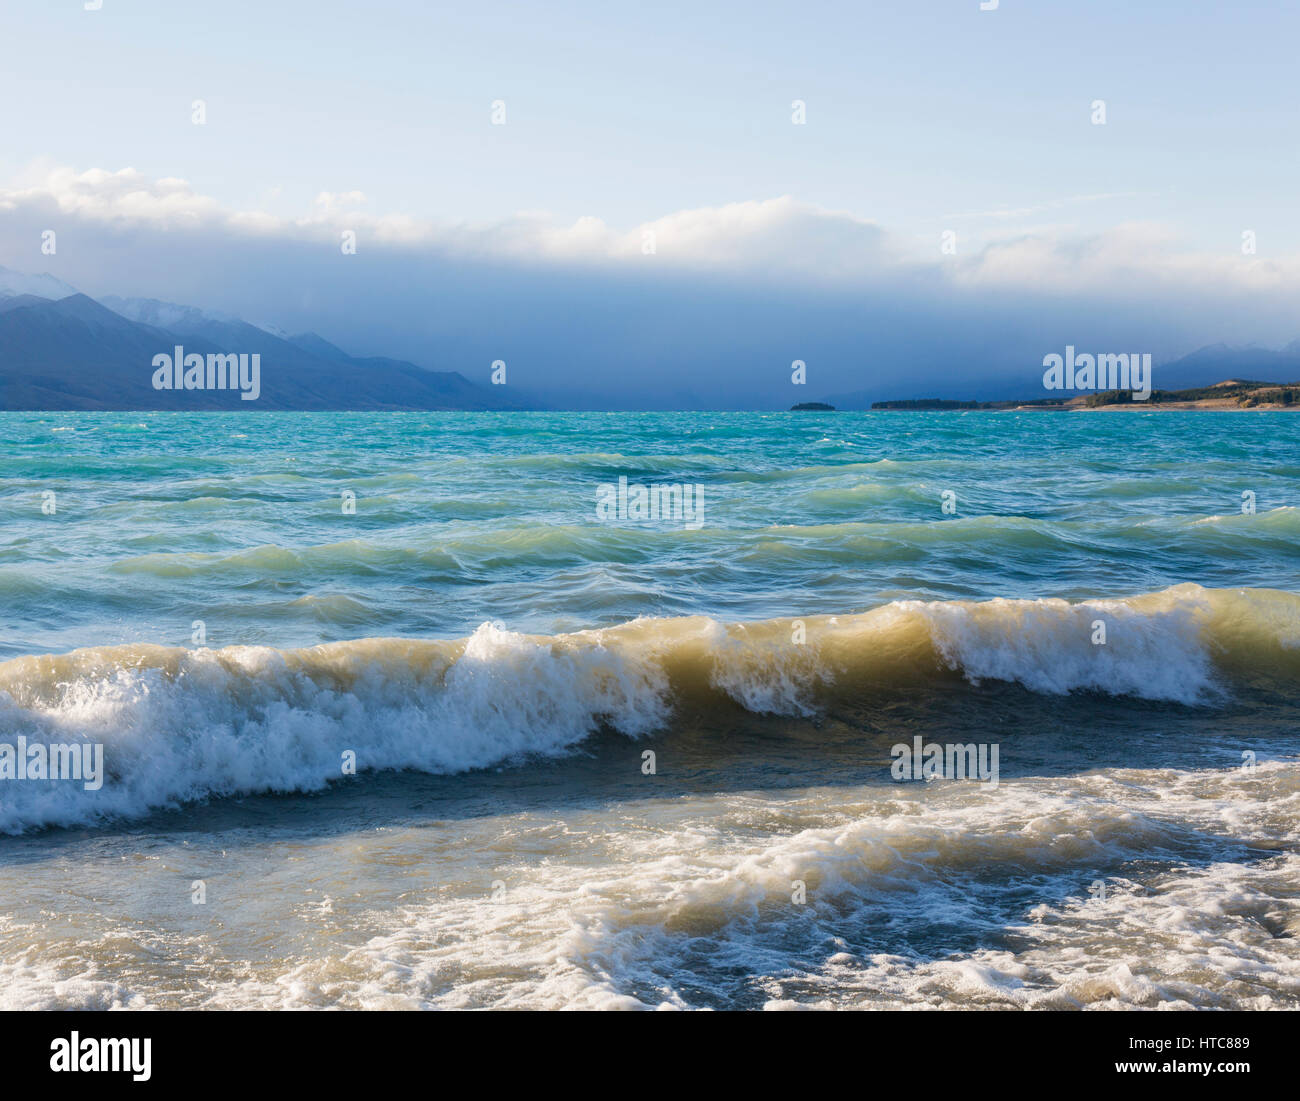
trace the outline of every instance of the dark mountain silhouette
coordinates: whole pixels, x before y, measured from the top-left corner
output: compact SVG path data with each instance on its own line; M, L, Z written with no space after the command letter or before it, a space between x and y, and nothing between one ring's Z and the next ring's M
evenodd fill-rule
M106 410L302 409L367 410L483 410L536 407L522 396L501 387L477 386L457 372L431 371L403 360L352 357L310 332L290 341L237 319L217 319L195 309L154 302L155 310L141 314L167 321L166 328L124 316L80 293L56 300L23 294L0 299L0 409L23 410L101 409ZM261 396L255 401L243 401L238 391L154 390L152 358L159 353L171 354L178 343L189 353L259 354L261 358Z
M1232 347L1220 344L1205 347L1171 362L1156 365L1153 369L1153 384L1164 389L1188 388L1212 385L1224 379L1277 379L1285 381L1300 380L1300 340L1296 340L1279 350L1256 347Z
M98 303L47 274L29 275L0 268L0 409L196 409L477 410L547 408L541 401L512 387L477 385L455 371L436 371L386 356L353 356L312 332L291 336L238 318L156 300L107 297ZM1203 387L1227 379L1300 380L1300 339L1281 349L1211 345L1175 360L1154 365L1153 385L1164 390ZM1048 395L1033 392L1040 368L1032 363L1010 373L1005 365L970 363L960 394L935 381L915 389L902 379L851 392L809 395L842 409L867 409L876 401L892 399L1039 400ZM171 354L178 343L187 353L260 355L261 393L257 401L243 401L238 391L153 390L154 355ZM587 392L556 392L552 399L566 408L608 408L609 402ZM676 390L667 401L688 408L705 407L694 394Z
M0 313L30 305L40 305L50 301L31 294L22 294L7 298L0 297Z

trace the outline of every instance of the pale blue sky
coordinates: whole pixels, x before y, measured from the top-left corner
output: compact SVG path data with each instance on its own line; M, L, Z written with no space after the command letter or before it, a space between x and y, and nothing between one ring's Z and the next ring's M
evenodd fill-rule
M928 239L940 228L1065 224L1087 228L1152 218L1172 224L1197 248L1234 248L1243 225L1258 229L1273 249L1300 248L1300 84L1295 76L1300 4L1004 0L995 12L980 12L978 0L814 3L429 3L422 0L220 0L104 0L102 11L85 12L79 0L8 0L2 20L0 179L8 180L38 156L78 169L133 167L152 177L179 176L228 205L295 216L321 191L363 191L373 211L478 223L529 209L568 219L590 214L623 229L677 210L787 194ZM790 125L790 101L807 101L808 125ZM208 125L190 125L190 102L207 101ZM507 126L488 124L493 99L507 102ZM1108 125L1092 126L1089 105L1106 100ZM971 216L1004 209L1027 211L1013 220Z
M597 402L621 388L622 401L788 402L791 360L809 362L809 393L1028 393L1041 384L1041 357L1070 345L1152 352L1158 364L1214 342L1280 345L1300 337L1300 65L1300 3L1101 0L1006 0L984 13L976 0L815 3L430 3L411 0L108 0L89 13L79 0L7 0L0 16L0 266L49 273L92 295L144 296L220 310L295 332L310 328L355 353L396 355L483 381L493 359L507 358L518 385ZM207 125L191 124L192 100L206 101ZM340 233L356 230L356 255L340 253ZM58 231L57 256L40 252L44 232ZM491 125L492 101L506 102L506 126ZM806 102L807 125L791 124L794 99ZM1106 125L1093 125L1093 100L1105 100ZM941 253L943 231L956 232L957 252Z

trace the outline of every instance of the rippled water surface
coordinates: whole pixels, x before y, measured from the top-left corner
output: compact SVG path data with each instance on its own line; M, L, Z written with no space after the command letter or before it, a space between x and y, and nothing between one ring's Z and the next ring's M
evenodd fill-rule
M1300 418L1284 413L1121 412L1074 414L0 414L0 743L103 745L105 783L0 779L0 1003L8 1006L783 1007L801 1006L1300 1007ZM597 519L599 493L622 478L635 485L691 485L700 521ZM895 775L896 745L996 747L995 777L923 780Z

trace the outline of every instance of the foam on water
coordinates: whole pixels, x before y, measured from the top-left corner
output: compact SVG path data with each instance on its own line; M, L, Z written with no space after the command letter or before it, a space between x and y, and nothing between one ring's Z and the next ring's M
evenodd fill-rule
M129 901L123 917L77 916L72 929L0 922L0 1005L10 1008L175 1005L178 995L158 974L163 959L191 969L196 956L209 960L205 981L181 1003L227 1008L636 1008L979 1007L994 1008L1300 1008L1300 860L1292 827L1300 812L1300 766L1293 760L1262 761L1254 770L1110 769L1073 777L1027 779L988 793L959 783L889 790L827 788L634 802L613 818L597 808L569 814L565 826L534 816L464 821L445 833L423 828L321 841L296 859L308 869L286 881L283 858L261 880L266 899L254 913L280 931L273 954L234 966L223 961L239 923L168 919L175 932L138 943ZM140 888L151 898L180 854L165 857Z
M1300 857L1284 839L1300 807L1300 768L1275 761L1250 774L1119 771L1067 782L1019 784L988 799L954 789L923 807L872 800L846 806L843 793L801 792L797 813L809 817L809 805L841 821L748 846L739 827L754 809L731 802L711 830L694 825L632 845L608 870L566 867L539 881L535 868L501 908L469 902L469 917L436 906L408 915L400 932L371 940L350 961L368 975L364 996L374 1004L382 989L411 1006L487 1004L505 1007L643 1008L836 1006L1059 1008L1221 1006L1265 1008L1300 1007ZM1227 856L1235 844L1222 832L1229 818L1234 831L1275 847L1256 862L1207 861L1099 879L1100 871L1175 850L1198 837ZM965 950L919 945L935 927L982 943ZM563 895L564 876L584 882L578 900ZM470 948L465 926L476 926L488 943ZM297 991L307 1004L321 994L309 982ZM455 943L455 969L435 944ZM792 902L794 883L806 884L807 902ZM530 974L530 982L501 981L518 971ZM1109 889L1097 898L1089 892L1100 881ZM908 942L907 952L879 950Z
M353 753L357 770L414 769L441 775L567 752L603 727L634 738L665 728L683 703L705 711L738 706L756 714L812 716L834 699L884 699L899 689L939 691L952 669L973 684L996 679L1049 695L1083 690L1198 706L1226 698L1228 673L1242 665L1285 686L1300 678L1300 599L1287 594L1230 593L1183 587L1124 601L899 602L859 615L726 626L706 617L636 621L622 627L543 638L524 636L487 624L459 643L372 638L284 652L263 646L191 651L153 646L106 647L0 663L0 728L31 743L102 742L109 776L100 791L65 781L6 783L0 790L0 830L7 832L133 816L196 799L261 792L318 790L341 774L344 753ZM1096 622L1108 624L1106 644L1094 643Z
M0 1007L192 1006L417 1007L1199 1006L1300 1008L1296 690L1300 676L1300 501L1295 500L1300 418L1286 413L1086 416L837 413L832 420L789 414L233 414L116 414L0 414L0 656L0 741L103 742L108 776L101 792L71 782L0 782ZM888 746L912 738L1002 743L1000 785L893 781ZM595 488L619 479L707 485L704 527L594 521ZM199 618L214 649L181 649ZM644 746L658 751L659 773L641 772ZM335 783L351 750L361 775Z

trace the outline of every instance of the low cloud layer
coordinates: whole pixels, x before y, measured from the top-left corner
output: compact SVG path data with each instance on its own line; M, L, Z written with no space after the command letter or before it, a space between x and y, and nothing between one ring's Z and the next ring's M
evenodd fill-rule
M291 331L313 330L355 353L395 355L485 381L492 360L507 360L513 385L585 405L780 407L824 395L866 391L876 396L1038 396L1042 356L1067 345L1153 353L1158 363L1215 341L1277 345L1299 336L1300 259L1245 254L1235 242L1218 255L1185 251L1174 228L1142 222L1081 238L1064 231L1015 232L997 217L983 233L957 228L954 254L941 253L941 228L930 242L905 238L862 218L780 197L670 213L638 227L611 227L594 215L564 225L541 213L525 213L491 224L434 223L376 211L361 193L323 193L298 218L229 209L180 179L151 179L134 170L80 172L43 166L0 192L0 265L33 272L45 271L91 294L152 297L223 311ZM806 361L808 385L790 386L790 362ZM56 233L55 255L41 254L42 232ZM355 256L340 249L347 232L356 234Z

